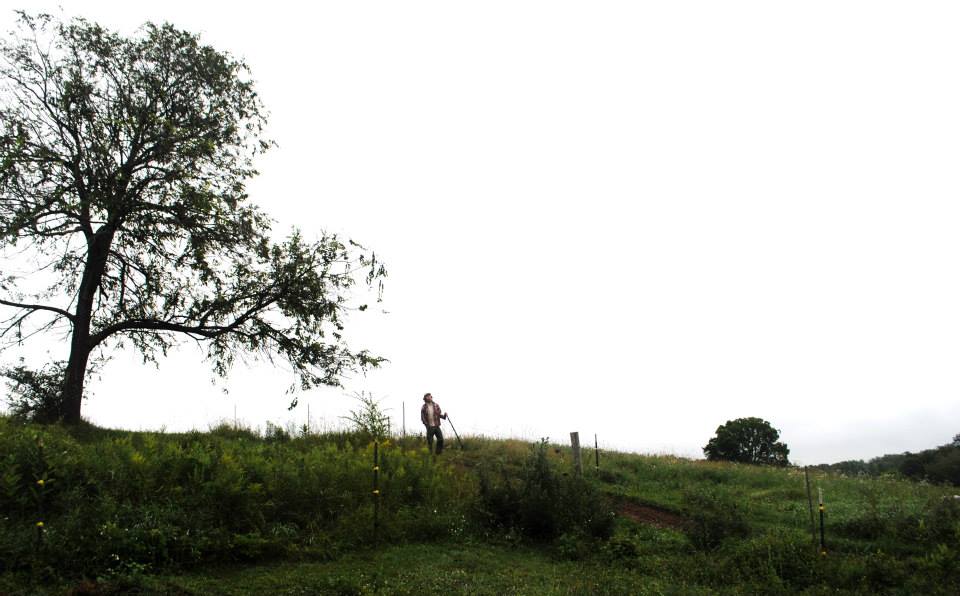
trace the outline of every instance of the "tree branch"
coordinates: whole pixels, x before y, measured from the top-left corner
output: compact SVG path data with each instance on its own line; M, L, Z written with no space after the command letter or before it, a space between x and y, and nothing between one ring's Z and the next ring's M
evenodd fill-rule
M68 319L73 323L75 319L74 315L62 309L55 307L43 305L19 303L0 299L0 305L4 305L19 308L29 309L32 311L42 310L56 313Z
M257 313L261 311L277 300L275 298L257 303L238 316L234 321L226 325L207 325L203 324L191 325L155 319L132 319L116 323L105 328L90 337L90 349L94 348L112 335L125 331L135 330L140 331L166 331L197 335L210 339L218 337L235 330Z

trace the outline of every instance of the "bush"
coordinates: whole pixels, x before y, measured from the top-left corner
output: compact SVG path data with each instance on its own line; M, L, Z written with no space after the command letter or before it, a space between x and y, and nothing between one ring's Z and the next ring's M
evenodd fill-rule
M960 503L953 499L936 498L917 511L905 511L895 506L883 508L871 506L861 515L836 524L835 531L842 537L879 541L902 548L913 550L933 544L949 544L960 545Z
M369 437L373 440L382 440L390 435L390 418L383 410L380 404L380 399L375 398L371 393L360 392L352 395L360 404L357 410L350 410L349 416L342 417L349 422L355 431Z
M799 588L811 585L817 578L817 556L814 552L808 535L780 530L773 530L742 540L731 540L726 542L721 549L720 553L725 562L723 566L729 574L735 572L742 580L756 582L784 583Z
M63 407L61 393L61 387L64 377L65 363L61 361L51 363L38 370L29 369L22 360L19 365L0 369L0 375L7 378L7 385L10 395L9 404L15 417L27 420L35 420L41 422L53 422L61 418Z
M750 534L750 529L741 505L731 497L715 489L704 489L685 492L682 497L682 511L688 521L683 530L694 546L702 550L712 550L718 548L727 538L747 538Z
M482 522L491 527L517 531L524 536L539 541L552 541L562 534L581 535L592 538L607 538L612 535L614 516L611 506L595 487L581 478L556 474L548 458L548 446L546 439L537 443L515 477L510 477L501 465L499 478L493 477L489 470L481 468L480 477L478 514Z

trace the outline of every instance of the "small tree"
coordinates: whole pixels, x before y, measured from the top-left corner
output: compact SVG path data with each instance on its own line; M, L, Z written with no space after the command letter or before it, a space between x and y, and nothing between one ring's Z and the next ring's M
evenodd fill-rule
M361 392L352 395L360 404L359 409L350 411L348 416L341 417L351 423L356 431L369 434L373 439L382 440L390 434L390 419L380 406L380 399L374 398L372 393Z
M1 350L46 331L67 339L62 367L32 374L14 368L13 383L50 387L50 374L59 374L58 395L34 391L28 394L51 402L35 411L43 418L78 423L90 362L115 347L132 347L150 361L185 338L203 344L215 372L224 376L238 355L246 353L287 361L304 389L320 384L337 385L345 371L381 362L379 358L348 348L341 332L355 273L365 270L368 285L386 275L374 256L355 244L330 235L310 243L294 230L284 242L273 243L268 217L246 199L245 182L256 174L253 159L273 144L261 136L267 116L243 63L200 42L198 36L167 25L147 24L129 38L82 19L61 22L49 16L20 14L17 30L0 38L0 264Z
M778 442L779 432L766 421L755 416L728 421L717 428L716 434L703 449L704 453L708 460L721 460L745 463L784 466L789 465L788 458L789 450L786 444Z
M18 365L0 369L0 375L6 377L6 384L10 394L9 403L14 416L25 419L56 419L61 409L61 387L64 367L62 362L52 362L38 370L28 368L22 358Z

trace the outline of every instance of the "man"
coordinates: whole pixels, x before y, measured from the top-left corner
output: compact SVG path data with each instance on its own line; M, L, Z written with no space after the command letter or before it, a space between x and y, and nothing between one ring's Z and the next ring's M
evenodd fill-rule
M440 419L446 419L447 415L441 412L439 405L433 401L431 393L427 393L423 396L424 404L421 410L421 419L426 428L426 438L429 452L434 453L433 446L434 437L436 437L436 449L435 453L438 455L443 451L443 436L440 427Z

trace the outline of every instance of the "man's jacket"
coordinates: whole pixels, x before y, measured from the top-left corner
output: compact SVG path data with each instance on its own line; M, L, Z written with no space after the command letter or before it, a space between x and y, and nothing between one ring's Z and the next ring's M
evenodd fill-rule
M428 408L432 407L434 416L435 426L439 428L441 417L441 410L439 406L436 402L427 403L425 402L421 409L421 420L423 424L429 426L428 419Z

